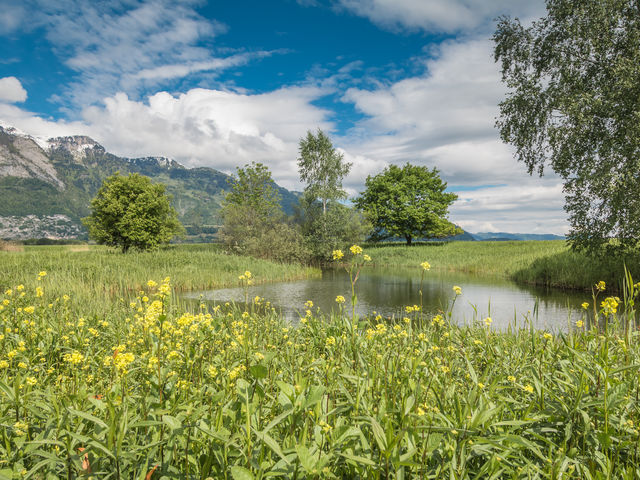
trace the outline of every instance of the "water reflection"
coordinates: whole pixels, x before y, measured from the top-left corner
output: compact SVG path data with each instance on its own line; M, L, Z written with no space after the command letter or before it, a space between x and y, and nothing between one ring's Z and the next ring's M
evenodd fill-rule
M503 329L510 325L524 327L526 318L531 320L535 328L555 330L567 330L569 322L573 323L581 317L580 303L588 299L586 294L541 289L517 285L509 280L493 277L483 277L467 274L429 271L425 273L422 289L424 311L431 314L448 309L455 299L452 315L453 320L459 324L469 323L491 316L494 328ZM349 278L344 270L327 270L322 273L322 278L254 286L250 288L250 297L259 296L269 301L291 322L297 323L301 312L304 316L304 303L310 300L324 312L337 311L336 296L341 295L347 299L345 307L349 312L351 294ZM367 268L362 271L356 287L358 298L357 314L368 315L376 312L384 316L404 316L404 306L420 303L421 270L414 268ZM202 295L204 300L215 302L244 302L244 291L241 287L191 293L186 297L197 298ZM456 298L452 286L460 286L463 294Z

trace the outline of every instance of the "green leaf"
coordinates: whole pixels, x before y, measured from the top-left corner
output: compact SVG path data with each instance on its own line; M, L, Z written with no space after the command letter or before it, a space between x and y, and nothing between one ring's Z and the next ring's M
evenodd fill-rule
M306 446L302 445L296 445L295 449L299 460L304 469L309 473L312 472L318 460L310 454L309 450Z
M169 415L163 415L162 420L162 422L168 426L172 431L178 429L182 427L182 424L180 420L173 416Z
M345 453L340 453L339 455L347 459L355 462L358 463L370 466L375 466L378 464L372 460L368 458L356 455Z
M233 466L231 469L231 473L234 480L254 480L254 476L251 471L243 467L237 466Z
M106 429L108 429L108 427L106 423L100 419L86 412L84 412L70 408L67 408L68 411L74 415L85 419L90 421L95 424L100 426Z
M303 409L306 409L316 404L322 400L323 395L325 391L325 386L312 386L309 390L308 394L303 405Z
M268 370L265 366L260 364L257 364L250 367L249 370L252 376L257 379L261 379L266 378L268 374Z

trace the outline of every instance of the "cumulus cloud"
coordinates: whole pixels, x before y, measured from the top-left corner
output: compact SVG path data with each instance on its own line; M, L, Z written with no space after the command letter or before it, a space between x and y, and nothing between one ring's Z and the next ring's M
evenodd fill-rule
M529 177L524 166L514 160L511 148L500 141L494 124L498 111L498 104L505 94L497 68L492 61L490 41L485 38L443 42L425 63L426 74L409 78L371 90L352 88L346 91L343 100L351 103L366 116L353 130L359 134L342 137L342 146L356 158L361 159L358 174L349 178L349 189L359 189L367 174L376 174L384 165L410 163L439 168L442 178L455 190L460 189L460 199L452 210L450 219L473 231L481 227L490 230L519 231L530 232L535 226L526 222L549 220L547 227L557 233L564 233L566 225L561 184L553 174L540 178ZM506 185L497 188L490 185Z
M27 93L20 81L15 77L12 76L8 77L0 78L0 102L7 102L12 103L25 101L27 97Z
M324 93L321 89L314 87L286 87L268 93L251 95L229 91L197 89L175 96L167 92L160 92L151 96L145 101L135 101L122 92L104 100L104 107L90 107L84 110L82 122L49 122L13 106L0 109L0 116L4 121L32 134L43 136L86 134L100 142L111 152L128 157L154 155L171 157L188 166L207 166L228 172L234 171L235 167L254 161L265 163L271 168L277 181L287 188L299 188L296 160L299 139L310 129L323 128L326 132L332 128L327 119L329 112L313 105L313 101Z
M338 0L341 7L366 18L381 26L392 29L406 28L435 32L453 33L487 27L495 17L505 14L527 16L533 15L540 16L544 11L544 4L542 0L494 0L488 1L466 0Z
M451 219L468 231L474 232L487 231L503 231L515 233L551 233L562 235L566 233L568 226L563 207L562 183L556 180L551 182L541 183L534 179L514 185L508 185L458 192L459 199L451 208Z

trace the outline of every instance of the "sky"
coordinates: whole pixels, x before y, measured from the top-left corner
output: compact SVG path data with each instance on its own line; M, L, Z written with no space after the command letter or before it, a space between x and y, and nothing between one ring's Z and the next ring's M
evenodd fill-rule
M301 190L297 169L298 143L308 130L322 129L353 166L343 184L352 198L363 190L367 176L381 173L387 165L410 163L435 168L459 198L450 209L450 220L471 232L492 231L565 234L568 229L561 180L550 172L543 177L529 176L524 165L515 161L512 148L502 143L495 125L499 103L507 93L493 58L491 37L497 16L508 15L529 22L545 14L543 0L217 0L0 0L0 124L10 125L34 136L89 135L111 152L123 156L167 156L189 167L208 166L228 173L255 160L269 166L276 181L288 189Z

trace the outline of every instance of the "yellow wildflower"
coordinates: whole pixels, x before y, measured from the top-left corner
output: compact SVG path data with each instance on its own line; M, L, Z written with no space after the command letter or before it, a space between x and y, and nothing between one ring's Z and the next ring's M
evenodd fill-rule
M360 246L356 245L352 245L350 248L351 253L354 255L358 255L362 253L363 251L363 250Z
M491 325L493 320L492 319L491 317L486 317L484 320L484 322L486 326L490 326Z
M453 291L454 291L456 295L461 295L462 293L461 287L457 286L453 286Z
M73 352L64 354L63 359L65 361L74 365L76 365L80 363L84 360L84 356L79 352L75 350Z
M534 389L533 388L530 384L528 384L522 388L529 393L533 393Z
M608 297L602 302L601 303L601 307L603 308L603 312L605 315L609 315L614 314L617 312L617 308L619 304L619 299L616 297Z
M587 310L589 306L589 303L587 302L585 302L581 304L582 308L585 310Z
M339 260L343 258L344 256L343 252L342 251L338 249L339 250L333 250L332 255L333 260Z
M425 261L420 264L423 270L426 271L430 270L431 266L429 262Z
M603 281L599 281L595 286L595 288L599 291L604 291L606 288L606 283Z
M337 303L341 304L345 303L345 297L341 295L338 295L335 300Z

